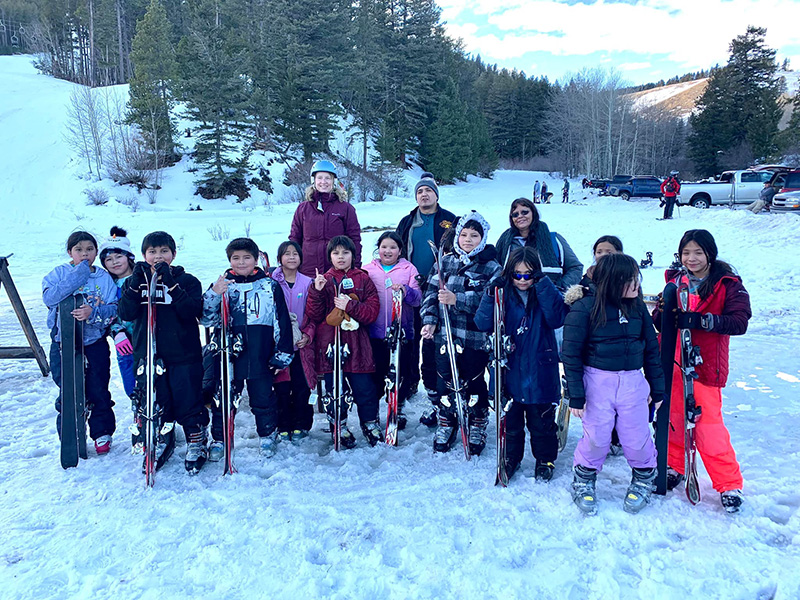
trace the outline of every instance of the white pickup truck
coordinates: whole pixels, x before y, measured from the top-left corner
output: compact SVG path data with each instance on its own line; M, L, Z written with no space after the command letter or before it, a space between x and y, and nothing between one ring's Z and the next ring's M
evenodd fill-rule
M724 172L720 175L718 180L713 180L693 183L689 182L682 182L678 200L678 204L688 204L697 208L707 208L712 205L748 204L757 200L765 182L769 181L773 175L772 171L737 170Z

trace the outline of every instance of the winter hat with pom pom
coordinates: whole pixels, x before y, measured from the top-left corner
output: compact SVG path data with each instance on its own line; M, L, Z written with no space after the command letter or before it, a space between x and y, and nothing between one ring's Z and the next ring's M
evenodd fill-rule
M110 252L119 252L135 260L135 255L131 250L131 246L125 230L119 227L115 226L110 229L110 236L101 243L99 256L101 264Z
M420 179L415 186L415 196L420 187L426 186L433 190L438 200L439 198L439 190L434 178L433 174L429 172L423 172Z

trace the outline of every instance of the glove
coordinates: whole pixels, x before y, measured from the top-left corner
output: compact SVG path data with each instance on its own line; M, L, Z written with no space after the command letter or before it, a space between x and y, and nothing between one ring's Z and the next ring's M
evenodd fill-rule
M680 329L700 329L708 331L713 329L715 320L713 315L709 313L705 314L706 315L696 312L679 312L677 316L677 327Z
M131 355L133 352L133 348L131 343L127 336L125 332L120 332L114 337L114 341L117 352L121 355Z
M165 262L157 263L155 267L156 275L160 277L160 281L168 288L172 288L176 283L171 272L170 266Z
M497 277L487 286L486 291L487 295L493 298L495 294L495 289L505 287L506 281L501 277Z
M546 277L546 275L541 271L537 271L533 273L533 283L535 284L542 280L542 279Z
M134 266L132 273L129 278L129 285L131 289L138 291L139 288L147 283L147 277L146 273L150 271L150 266L145 262L137 262Z

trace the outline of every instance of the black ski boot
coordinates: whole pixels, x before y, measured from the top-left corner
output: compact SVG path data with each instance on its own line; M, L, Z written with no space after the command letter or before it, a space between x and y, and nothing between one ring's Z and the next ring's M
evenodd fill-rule
M453 419L447 415L439 411L438 418L438 423L434 438L434 442L433 446L434 452L447 452L451 449L452 445L455 440L458 428Z
M738 489L725 491L720 494L721 503L727 513L736 513L740 512L743 501L743 496L742 491Z
M470 455L479 456L485 447L487 438L486 431L488 423L488 415L483 414L469 417L469 432L468 436Z
M625 511L632 514L636 514L649 503L654 486L657 470L654 468L633 468L632 478L631 483L626 493L623 506Z
M190 433L186 433L187 447L185 458L185 467L187 472L191 475L196 475L201 470L207 459L206 434L204 429Z
M346 449L353 449L356 445L356 440L352 433L348 428L346 419L342 419L340 422L340 440L339 438L340 446ZM335 440L335 432L334 421L329 416L329 423L332 440Z
M548 482L552 479L554 472L555 467L553 462L542 462L537 460L535 470L535 479L538 481Z
M679 473L675 470L669 467L668 466L667 475L667 490L672 490L682 483L686 477L684 475Z
M419 419L420 423L429 427L436 427L438 422L438 413L437 406L438 408L440 398L438 393L431 390L427 390L427 395L431 405L425 409Z
M156 473L165 465L169 458L173 455L175 447L175 443L174 426L165 433L159 433L157 437L156 452ZM142 463L142 474L145 474L146 470L146 456Z
M374 447L380 442L384 441L384 435L378 420L363 423L361 426L362 432L370 445L370 446Z
M573 501L584 514L593 515L597 514L596 487L597 470L578 465L574 467L574 477L572 485L572 493Z
M507 459L505 465L506 474L509 481L515 473L519 468L520 464L517 460L511 460Z

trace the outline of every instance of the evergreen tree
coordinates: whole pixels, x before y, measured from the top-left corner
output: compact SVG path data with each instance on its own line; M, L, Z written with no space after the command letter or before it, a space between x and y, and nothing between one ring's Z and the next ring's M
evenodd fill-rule
M466 107L460 99L454 82L450 80L447 85L445 94L441 97L434 121L425 133L421 150L425 165L439 180L447 182L465 178L467 174L475 171L471 168L478 163L473 156L472 137L472 126L469 122Z

